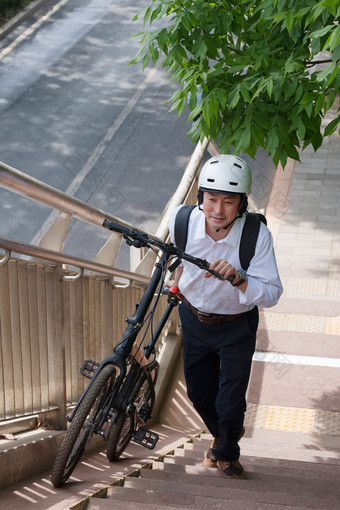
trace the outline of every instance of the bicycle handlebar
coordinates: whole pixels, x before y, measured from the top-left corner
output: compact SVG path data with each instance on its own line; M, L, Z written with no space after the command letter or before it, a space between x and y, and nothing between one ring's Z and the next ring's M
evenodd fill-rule
M222 280L224 277L217 272L209 269L210 264L206 260L191 256L191 255L179 249L172 243L166 243L150 237L146 233L133 228L129 228L111 221L105 219L103 223L104 227L116 232L122 234L128 245L132 245L138 248L145 247L152 245L158 248L162 251L174 255L179 259L183 259L210 273L214 276ZM232 275L228 277L228 281L232 282L236 275Z

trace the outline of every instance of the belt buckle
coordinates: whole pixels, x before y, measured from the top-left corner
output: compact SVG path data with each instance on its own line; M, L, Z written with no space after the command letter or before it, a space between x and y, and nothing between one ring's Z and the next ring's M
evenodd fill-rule
M197 316L200 322L207 323L204 319L206 319L211 315L207 313L205 313L198 311L197 314Z

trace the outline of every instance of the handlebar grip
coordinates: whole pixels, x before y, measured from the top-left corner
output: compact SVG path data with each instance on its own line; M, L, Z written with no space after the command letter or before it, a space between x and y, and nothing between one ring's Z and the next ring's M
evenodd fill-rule
M213 270L209 270L210 273L214 276L222 280L223 280L224 277L219 273Z
M223 280L224 277L220 274L219 273L212 270L209 270L210 273L220 279ZM231 275L226 279L231 283L235 280L235 274Z

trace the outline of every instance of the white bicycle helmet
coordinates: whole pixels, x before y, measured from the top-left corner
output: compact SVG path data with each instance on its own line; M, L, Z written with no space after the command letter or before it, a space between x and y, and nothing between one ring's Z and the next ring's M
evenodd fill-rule
M198 203L200 207L203 202L203 192L213 192L234 195L241 195L241 199L238 211L238 215L233 221L243 215L247 208L248 204L247 198L251 191L252 177L250 169L247 163L239 157L231 155L222 154L210 158L204 165L199 176L198 189Z
M206 162L201 171L198 184L199 190L206 191L230 194L244 194L247 196L251 193L252 177L251 172L247 163L239 157L231 155L221 154L211 158Z

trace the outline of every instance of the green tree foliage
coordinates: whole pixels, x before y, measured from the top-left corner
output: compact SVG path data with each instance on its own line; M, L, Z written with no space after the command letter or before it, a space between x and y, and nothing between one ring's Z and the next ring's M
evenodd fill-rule
M18 12L31 2L34 0L0 0L0 25L6 22Z
M219 140L222 151L228 152L233 145L237 153L247 153L254 158L258 146L263 147L273 158L275 164L281 163L284 168L288 157L299 160L298 150L311 144L317 151L324 138L336 130L340 121L339 115L323 130L321 120L334 103L340 82L340 27L339 22L340 0L233 0L153 0L152 4L133 19L143 16L144 24L159 21L157 30L140 32L141 50L132 63L142 62L144 69L151 61L154 66L159 58L163 59L163 67L168 68L173 81L178 82L179 88L171 97L172 104L170 111L176 110L182 114L188 101L190 110L189 121L196 118L188 134L195 141L206 136ZM198 93L202 101L197 101Z

